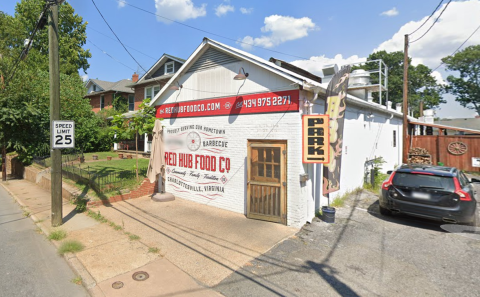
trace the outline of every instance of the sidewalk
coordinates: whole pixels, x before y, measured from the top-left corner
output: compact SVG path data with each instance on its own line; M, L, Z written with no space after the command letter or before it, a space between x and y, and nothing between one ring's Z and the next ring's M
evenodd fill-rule
M148 196L91 209L109 222L102 223L84 214L75 212L75 206L64 200L63 207L64 223L60 228L68 232L67 240L77 240L85 245L85 249L75 254L68 254L66 258L70 265L81 276L85 286L93 296L222 296L209 288L215 285L253 259L269 250L279 242L295 233L297 229L271 223L247 219L242 215L177 198L175 201L161 203L152 201ZM46 235L56 228L50 227L50 192L44 190L29 181L13 179L1 184L25 209ZM138 282L132 278L133 273L141 271L146 272L149 278ZM115 289L111 286L118 281L123 282L123 288Z

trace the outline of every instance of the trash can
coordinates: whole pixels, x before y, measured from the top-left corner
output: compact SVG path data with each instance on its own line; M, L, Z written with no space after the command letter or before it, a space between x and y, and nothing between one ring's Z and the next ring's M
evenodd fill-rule
M322 217L324 222L329 223L334 223L335 221L335 209L334 207L324 206L322 208Z

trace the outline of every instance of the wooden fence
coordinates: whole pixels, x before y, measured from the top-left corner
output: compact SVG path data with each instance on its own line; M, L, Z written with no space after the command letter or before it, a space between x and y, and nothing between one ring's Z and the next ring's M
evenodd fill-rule
M462 170L476 172L480 172L480 167L472 167L472 158L480 158L480 135L414 135L412 141L411 146L424 148L429 151L432 157L432 163L437 165L440 161L446 166L456 167ZM466 144L466 152L462 154L453 154L448 150L448 146L455 143Z

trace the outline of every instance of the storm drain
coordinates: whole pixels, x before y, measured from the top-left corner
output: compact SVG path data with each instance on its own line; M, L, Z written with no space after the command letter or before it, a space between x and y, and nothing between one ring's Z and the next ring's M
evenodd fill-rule
M143 271L138 271L140 272L135 272L132 276L133 279L137 281L143 281L149 278L149 274L148 273Z
M118 282L114 282L112 285L112 288L117 289L121 289L124 285L124 283L120 281L116 281Z

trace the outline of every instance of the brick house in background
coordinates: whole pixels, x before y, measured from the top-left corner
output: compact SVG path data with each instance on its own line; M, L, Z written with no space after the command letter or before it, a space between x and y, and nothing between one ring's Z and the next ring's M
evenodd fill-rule
M112 108L114 96L121 96L127 100L129 105L129 109L133 110L134 106L134 91L126 85L130 85L133 81L138 80L138 74L134 74L132 77L132 80L124 79L116 82L112 82L104 81L96 79L91 79L86 83L87 93L86 98L90 99L90 105L92 106L92 110L96 113L101 110L107 108Z
M166 83L180 68L184 64L185 60L183 59L166 54L163 54L161 58L138 80L132 80L126 87L134 89L134 109L128 111L138 110L138 107L145 98L154 98L155 96Z
M127 80L128 84L124 85L126 89L133 90L128 96L129 100L129 111L123 115L127 118L133 117L144 99L149 98L154 98L155 96L161 89L182 66L185 60L164 53L159 60L139 79L137 74L134 74L131 81ZM150 135L140 135L138 138L138 150L141 152L150 152L152 136ZM135 141L131 140L125 140L114 144L114 150L125 151L127 152L135 150Z

